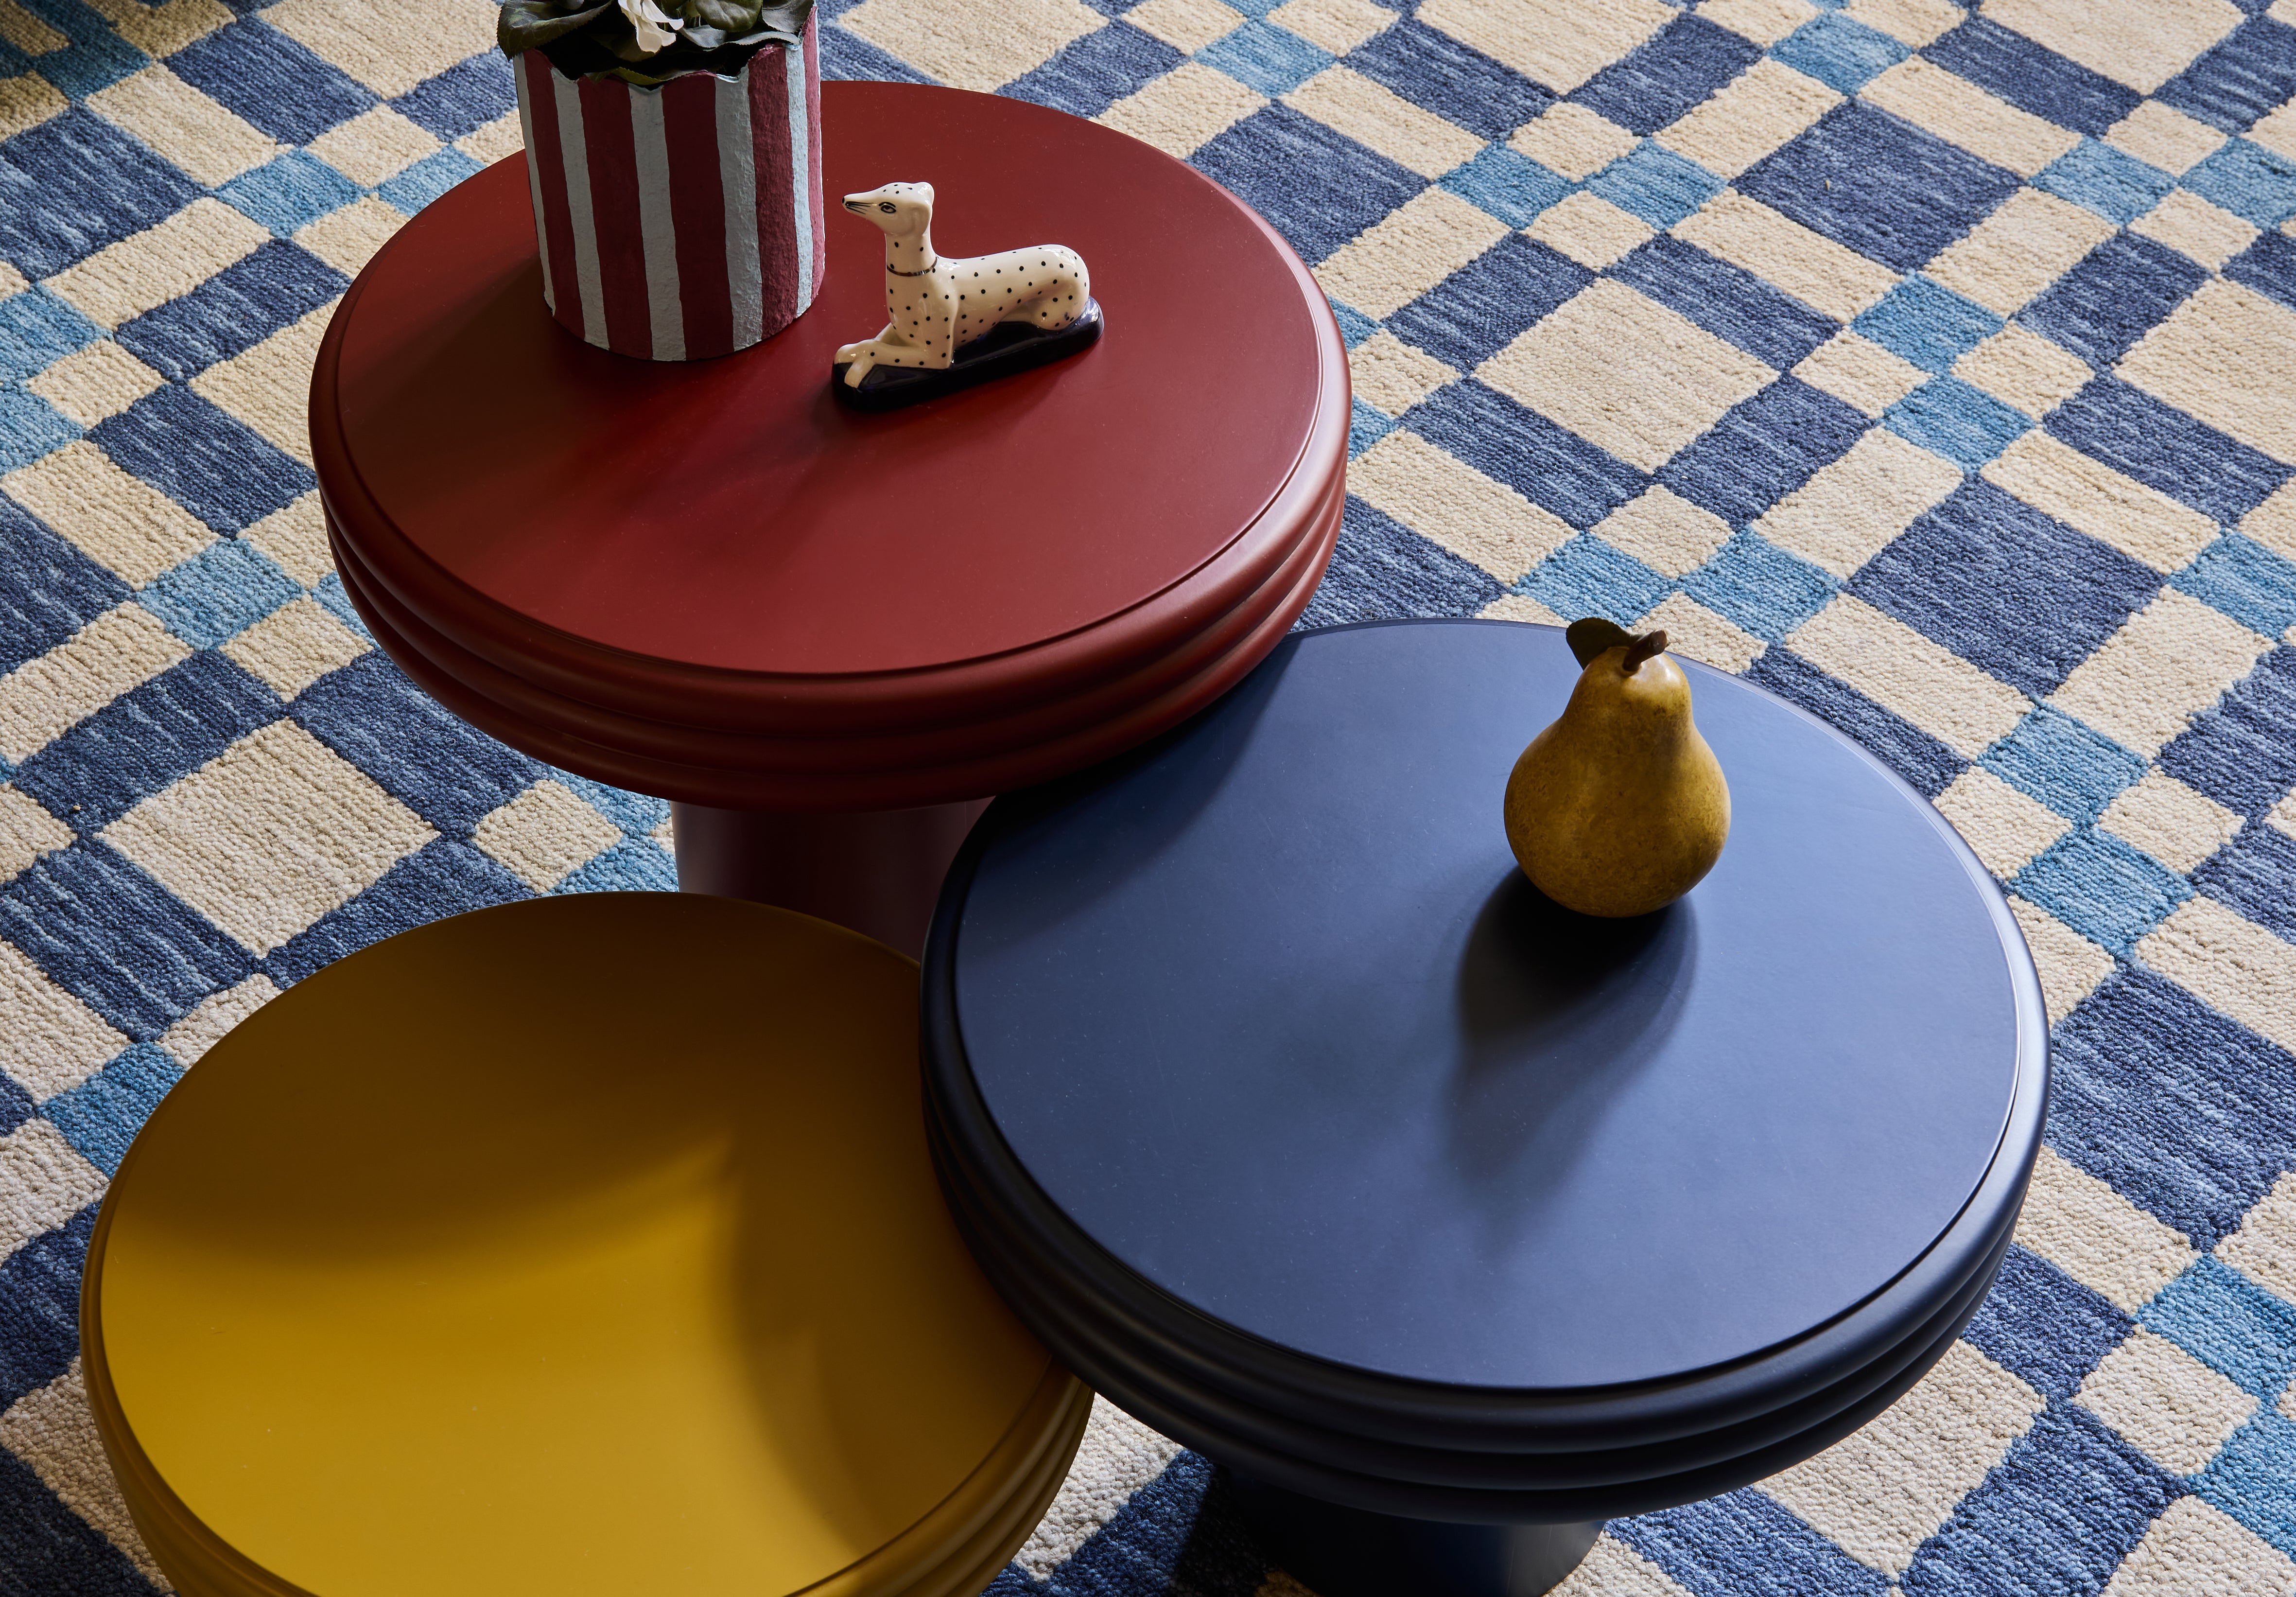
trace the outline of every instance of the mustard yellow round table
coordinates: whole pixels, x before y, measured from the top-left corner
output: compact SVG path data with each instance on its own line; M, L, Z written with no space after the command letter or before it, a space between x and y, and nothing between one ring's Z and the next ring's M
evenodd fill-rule
M975 1270L935 1189L918 1099L914 965L857 934L772 908L693 895L614 893L534 901L438 922L351 955L277 999L217 1044L159 1107L111 1185L87 1258L81 1329L92 1407L139 1530L184 1597L644 1596L971 1597L992 1578L1042 1516L1074 1455L1090 1395L1018 1325Z

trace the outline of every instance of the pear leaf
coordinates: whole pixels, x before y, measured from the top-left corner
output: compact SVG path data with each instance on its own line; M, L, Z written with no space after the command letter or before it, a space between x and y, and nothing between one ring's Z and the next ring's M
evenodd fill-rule
M1566 631L1566 642L1582 669L1609 649L1633 643L1633 636L1612 622L1598 617L1587 617L1571 622Z

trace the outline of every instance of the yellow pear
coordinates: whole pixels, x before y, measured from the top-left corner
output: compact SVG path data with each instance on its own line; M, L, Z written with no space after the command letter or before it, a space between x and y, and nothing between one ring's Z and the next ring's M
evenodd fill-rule
M1689 683L1682 669L1664 653L1668 638L1662 630L1634 638L1611 622L1590 618L1570 627L1569 640L1584 670L1562 715L1529 745L1513 767L1504 799L1507 839L1524 873L1549 899L1584 914L1615 918L1647 914L1679 898L1709 873L1725 844L1730 822L1729 791L1719 764L1693 723Z

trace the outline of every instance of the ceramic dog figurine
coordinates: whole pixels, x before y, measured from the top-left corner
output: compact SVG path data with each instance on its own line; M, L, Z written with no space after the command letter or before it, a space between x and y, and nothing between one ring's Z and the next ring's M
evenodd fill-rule
M968 259L939 256L930 238L935 193L931 184L904 182L844 197L843 208L876 226L885 235L888 325L872 339L844 345L836 353L832 384L840 399L865 409L890 408L1047 362L1086 348L1101 334L1102 318L1083 259L1066 246L1046 244Z

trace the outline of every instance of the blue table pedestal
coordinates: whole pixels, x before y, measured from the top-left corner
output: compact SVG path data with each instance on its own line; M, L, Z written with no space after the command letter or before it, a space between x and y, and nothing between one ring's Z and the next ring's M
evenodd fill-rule
M1565 1579L1595 1546L1605 1522L1513 1525L1458 1524L1396 1517L1332 1504L1223 1469L1222 1475L1261 1551L1321 1597L1533 1597L1549 1592Z

